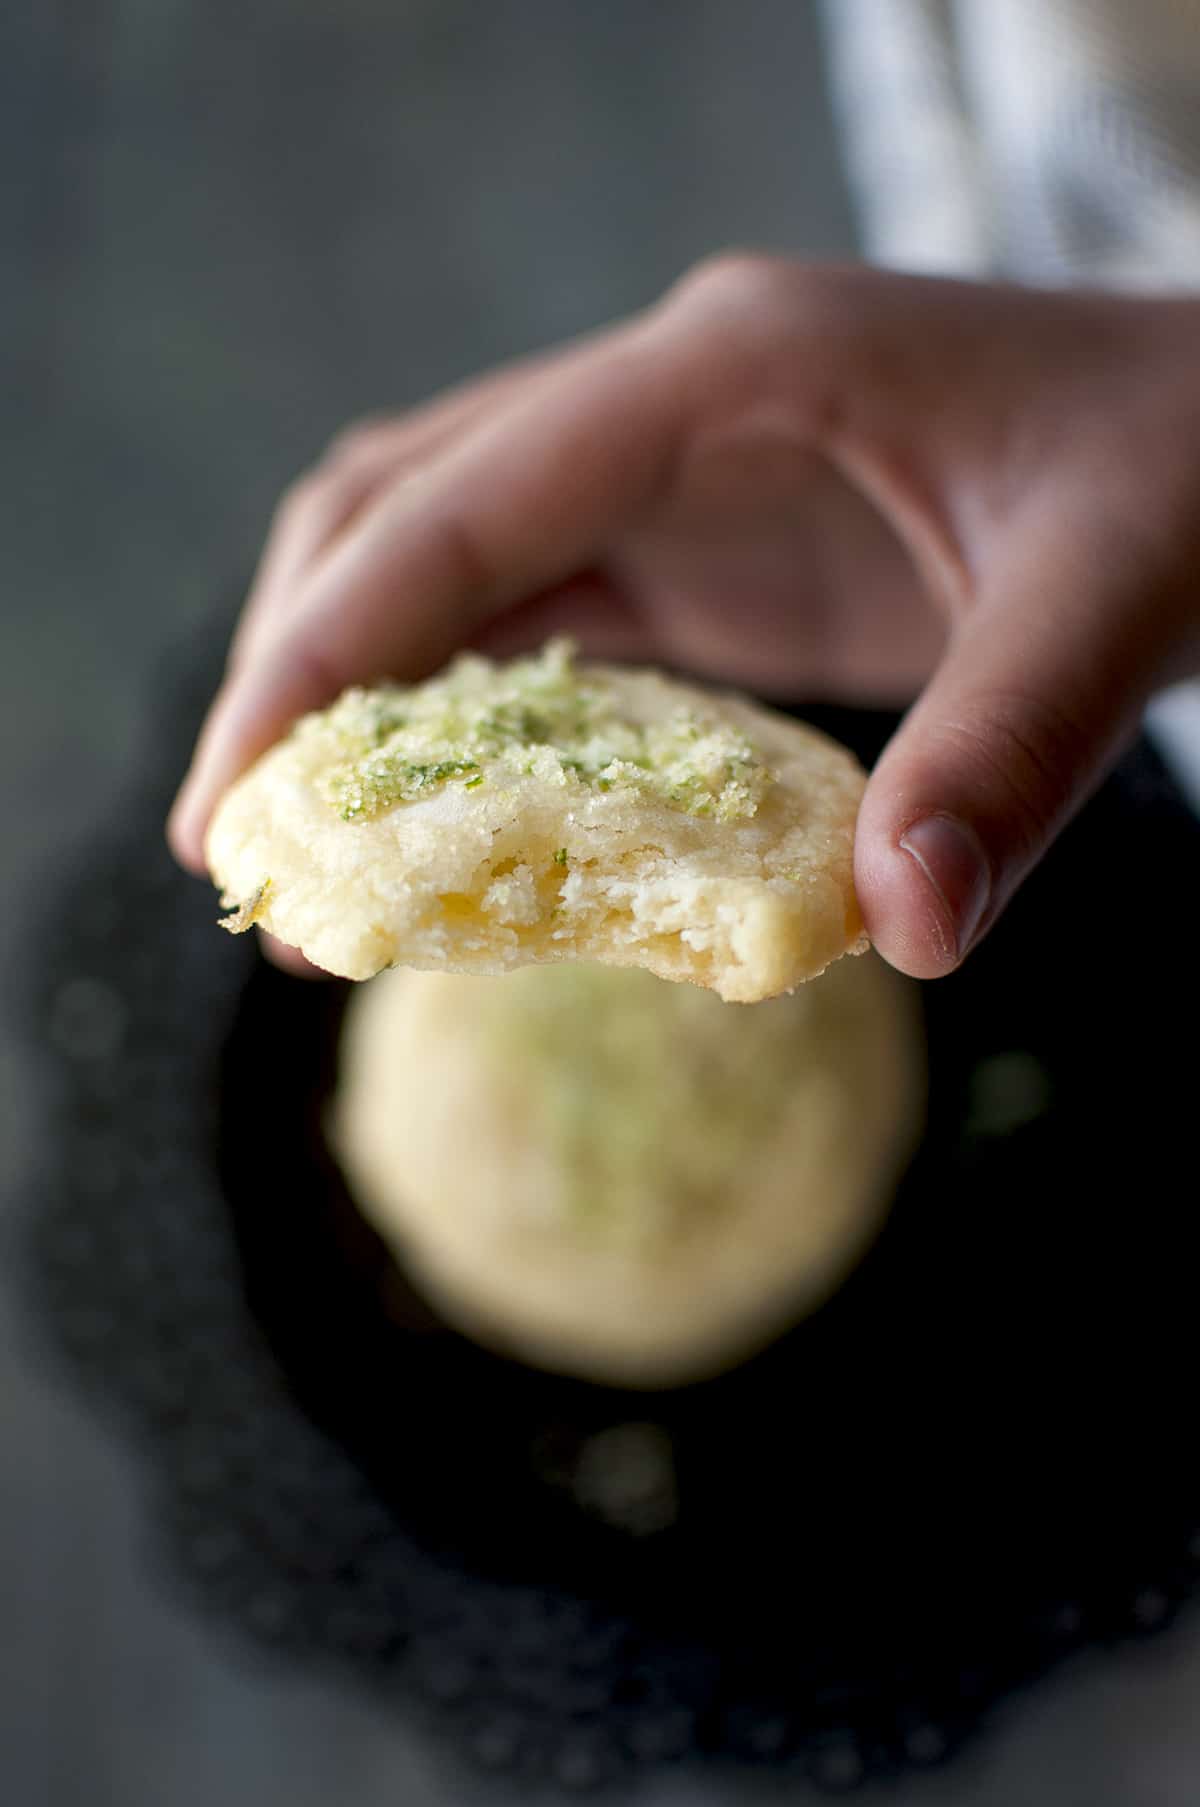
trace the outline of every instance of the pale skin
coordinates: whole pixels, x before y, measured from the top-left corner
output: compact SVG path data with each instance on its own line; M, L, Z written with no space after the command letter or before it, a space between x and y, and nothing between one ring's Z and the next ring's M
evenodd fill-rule
M168 834L181 862L202 872L204 828L223 789L297 717L353 683L427 675L465 642L508 653L566 628L594 655L668 664L769 696L913 704L871 777L858 821L855 878L870 938L893 965L922 979L948 974L965 958L1126 743L1156 688L1200 672L1200 300L1059 295L734 254L703 264L648 310L598 336L467 385L414 412L353 427L284 497Z

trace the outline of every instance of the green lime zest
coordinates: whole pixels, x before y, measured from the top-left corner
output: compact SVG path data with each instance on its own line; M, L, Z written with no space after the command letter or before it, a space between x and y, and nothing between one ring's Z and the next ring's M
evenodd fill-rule
M321 796L347 822L361 822L399 805L416 802L456 780L473 791L491 774L501 781L531 776L600 794L634 792L687 815L730 821L753 817L775 778L743 733L693 707L678 707L662 720L638 721L603 672L580 671L569 642L553 641L537 655L499 666L471 654L458 659L445 673L420 685L347 691L329 711L306 718L297 731L324 735L335 757L316 786Z

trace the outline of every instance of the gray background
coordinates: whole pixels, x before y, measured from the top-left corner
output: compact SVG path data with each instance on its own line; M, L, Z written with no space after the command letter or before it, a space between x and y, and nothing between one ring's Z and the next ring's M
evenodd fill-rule
M349 417L412 400L478 366L591 325L649 299L697 256L728 243L845 250L852 231L822 88L813 8L799 0L493 0L11 0L0 13L0 287L5 405L0 481L4 597L0 636L0 887L3 962L13 963L33 881L45 863L115 805L154 662L247 571L277 491ZM290 1807L473 1802L478 1786L406 1725L319 1677L270 1666L176 1607L156 1583L133 1458L47 1371L34 1336L0 1296L0 1798L16 1807ZM1200 1797L1200 1625L1195 1614L1155 1641L1078 1662L1007 1712L961 1763L891 1796L908 1804L1184 1807ZM7 1209L19 1197L28 1102L10 1024L0 1024L0 1194ZM642 1792L648 1804L749 1799L745 1786L676 1777Z

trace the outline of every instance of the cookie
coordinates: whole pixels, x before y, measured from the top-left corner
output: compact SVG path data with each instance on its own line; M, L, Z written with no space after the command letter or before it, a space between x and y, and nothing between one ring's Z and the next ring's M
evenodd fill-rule
M661 1387L708 1376L749 1354L828 1296L878 1230L921 1126L925 1056L914 987L871 954L840 963L793 995L735 1010L703 990L585 964L531 968L498 980L402 971L384 976L352 994L344 1028L329 1136L358 1205L447 1319L481 1342L536 1365L610 1384Z
M789 990L865 944L852 878L853 833L865 775L851 755L826 737L768 708L643 670L577 663L568 644L556 641L536 656L501 664L467 655L424 685L347 691L330 709L306 716L229 790L214 815L207 842L209 868L234 914L225 924L236 933L256 922L330 972L360 980L392 965L494 975L534 962L581 960L642 967L666 979L692 981L731 1001L752 1002Z

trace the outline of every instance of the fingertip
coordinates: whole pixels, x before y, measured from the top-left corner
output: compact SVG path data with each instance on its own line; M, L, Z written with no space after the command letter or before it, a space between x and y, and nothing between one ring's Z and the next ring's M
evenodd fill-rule
M191 765L169 814L166 829L168 843L176 858L190 871L202 875L208 872L205 843L211 819L220 799L251 760L274 738L278 716L272 713L270 693L263 697L261 684L256 686L244 672L237 681L227 682L214 698L196 744Z
M895 832L861 836L856 851L856 883L866 931L878 952L900 972L924 981L945 976L957 968L976 941L991 895L991 877L987 858L977 836L967 823L933 812Z
M207 876L204 841L208 812L190 780L185 780L169 813L165 827L167 843L173 856L184 869L196 876Z
M167 841L175 857L188 870L203 877L208 871L205 843L210 820L219 797L237 772L229 764L230 688L228 682L218 692L210 707L196 742L189 768L177 794L166 824Z

